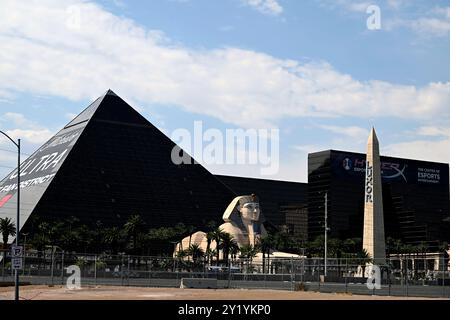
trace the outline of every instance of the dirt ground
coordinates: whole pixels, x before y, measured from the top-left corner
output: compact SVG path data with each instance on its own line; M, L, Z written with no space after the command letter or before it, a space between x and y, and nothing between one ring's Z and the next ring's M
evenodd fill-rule
M341 294L334 294L311 292L271 290L250 289L194 289L160 288L126 287L104 286L95 286L84 287L78 290L70 290L65 287L59 286L50 287L48 286L26 286L21 287L20 296L21 300L428 300L425 298L415 298L361 295ZM0 300L9 300L13 299L14 293L14 287L4 287L0 289Z

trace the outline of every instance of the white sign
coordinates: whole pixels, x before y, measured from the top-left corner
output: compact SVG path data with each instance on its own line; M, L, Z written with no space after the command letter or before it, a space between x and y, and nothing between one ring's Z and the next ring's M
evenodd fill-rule
M21 258L23 254L23 246L12 245L11 248L11 254L12 258Z
M23 269L23 260L20 256L20 258L12 258L12 269L15 270L19 270Z

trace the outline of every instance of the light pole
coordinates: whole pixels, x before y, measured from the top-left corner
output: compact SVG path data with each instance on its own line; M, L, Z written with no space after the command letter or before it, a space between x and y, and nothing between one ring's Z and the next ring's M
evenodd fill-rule
M327 221L328 217L328 193L325 193L325 211L324 236L324 275L326 278L327 274L327 241L328 223Z
M8 135L4 132L0 130L1 135L2 134L6 137L17 147L18 151L18 155L17 178L17 205L16 228L16 244L18 247L19 243L19 234L20 226L19 228L20 216L20 165L21 159L20 161L21 149L21 141L22 140L18 139L17 143ZM19 270L15 269L15 301L19 300Z

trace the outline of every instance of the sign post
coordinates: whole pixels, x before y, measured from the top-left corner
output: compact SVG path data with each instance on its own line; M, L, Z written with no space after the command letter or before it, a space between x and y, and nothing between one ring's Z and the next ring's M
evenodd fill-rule
M12 245L11 250L11 259L12 269L18 272L18 270L22 270L23 268L23 246Z

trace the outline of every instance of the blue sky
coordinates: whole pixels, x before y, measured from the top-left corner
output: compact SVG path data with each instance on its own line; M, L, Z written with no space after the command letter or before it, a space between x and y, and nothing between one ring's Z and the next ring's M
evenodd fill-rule
M303 181L307 179L307 153L330 148L364 152L370 125L376 126L383 153L387 155L446 162L450 159L450 1L392 0L373 1L327 0L168 0L136 1L114 0L90 1L72 0L16 1L2 0L0 7L0 129L24 140L25 154L30 153L110 87L168 135L179 127L193 130L194 121L202 120L204 128L216 128L222 131L235 128L280 128L280 171L264 178ZM260 177L259 166L221 165L208 167L213 173ZM0 139L0 174L5 175L14 165L14 154L7 142ZM381 30L368 30L366 22L370 15L365 11L370 4L379 6L381 14Z

